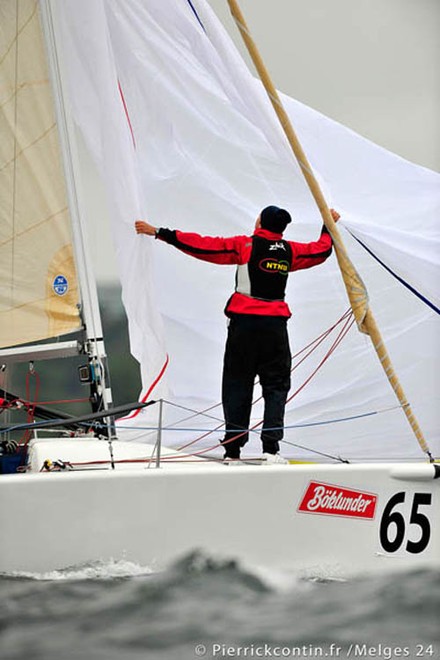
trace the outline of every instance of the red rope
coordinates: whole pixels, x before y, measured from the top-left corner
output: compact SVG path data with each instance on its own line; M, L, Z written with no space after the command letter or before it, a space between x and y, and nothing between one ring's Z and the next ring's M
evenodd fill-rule
M343 327L338 336L329 350L315 369L311 374L297 390L287 399L286 403L288 403L306 386L328 359L339 345L348 332L351 328L355 321L354 315L347 318Z
M85 398L71 399L66 399L46 401L32 401L22 402L26 405L33 406L37 405L37 404L41 406L45 405L64 404L76 403L89 402L91 398L86 397Z
M328 329L292 356L292 361L299 356L305 351L316 343L315 349L326 337L344 320L351 315L351 308L349 308L338 321L337 321ZM195 413L174 423L172 426L176 426L194 417L202 416L220 406L222 402L218 402L201 411ZM311 350L305 357L292 368L291 373L303 362L305 358L309 356L314 349ZM189 446L198 440L197 439L179 448L181 450ZM252 406L259 401L263 397L258 397L252 404ZM211 432L221 429L223 425L222 423ZM255 382L256 386L259 382L258 377ZM198 438L202 439L205 435Z
M339 345L351 328L355 321L354 317L347 319L344 326L328 351L316 368L300 388L299 388L288 398L286 403L290 402L305 386L316 374ZM224 447L224 446L248 433L247 429L246 431L240 433L226 441L215 445L207 449L192 453L193 456L198 456L220 447ZM249 429L254 430L263 424L263 420L261 420ZM177 456L169 456L162 459L165 460L177 458Z
M347 310L338 321L293 356L292 361L303 353L308 351L296 364L292 366L291 373L296 369L315 351L337 326L343 323L342 328L326 353L316 367L304 382L286 401L287 404L300 393L324 365L348 333L355 321L351 310ZM26 380L26 393L28 401L28 422L32 422L34 418L34 411L38 398L40 380L37 372L28 372ZM226 441L190 454L190 456L196 457L228 444L248 433L247 429ZM223 422L214 429L205 433L177 449L180 451L198 442L224 426ZM113 461L117 463L147 463L156 461L156 457L141 459L124 459ZM35 400L30 403L30 376L36 377ZM109 460L79 462L72 464L78 466L108 464ZM176 454L162 457L160 461L167 461L172 462L182 460L181 455ZM45 403L70 403L76 400L59 400ZM254 430L263 424L263 419L252 426L249 430ZM29 441L32 431L26 431L24 445ZM208 408L204 412L211 410L221 404L217 404ZM253 405L262 399L261 395L251 404ZM188 463L192 459L185 459Z
M317 366L306 380L286 401L289 402L304 388L322 367L340 344L354 324L355 320L352 314L346 313L332 328L321 335L318 339L329 334L336 326L344 320L345 322L338 335L322 359ZM227 441L202 450L197 452L193 452L190 456L195 457L200 456L219 447L223 447L227 444L241 437L248 432L247 430L238 434ZM128 459L113 460L113 462L118 464L131 463L149 463L154 462L158 459L152 456L151 458ZM183 458L177 454L161 457L161 462L195 462L188 457ZM103 460L91 461L70 463L71 466L100 465L110 464L112 462L108 458ZM262 419L249 429L254 430L263 424ZM185 446L188 446L198 440L206 436L202 436ZM305 350L303 348L299 354ZM318 343L313 350L319 345ZM298 366L297 364L292 370Z
M292 361L310 348L310 349L302 359L291 368L291 374L296 369L312 354L340 323L345 322L352 317L352 312L350 307L333 325L299 351L292 357ZM220 430L225 425L222 423L210 431L206 432L195 439L178 448L179 452L198 442L216 431ZM305 385L309 382L318 369L322 366L323 361L307 380L287 401L288 402L301 391ZM243 436L247 431L244 432L221 444L226 445L231 441ZM252 402L252 407L263 398L261 395ZM206 410L205 412L211 409L212 407Z

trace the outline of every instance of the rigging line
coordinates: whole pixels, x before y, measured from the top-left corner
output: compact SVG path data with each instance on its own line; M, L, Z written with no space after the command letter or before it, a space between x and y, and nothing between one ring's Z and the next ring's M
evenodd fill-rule
M337 423L355 420L389 412L392 410L401 409L401 406L393 406L381 410L368 412L350 416L315 422L307 422L283 427L286 429L300 428L304 428L324 425ZM284 443L284 440L280 441Z
M107 428L106 422L97 425L95 421L104 419L106 417L125 414L128 410L146 407L157 403L156 400L144 403L138 403L120 405L101 412L96 412L76 417L72 417L38 421L32 423L32 430L36 428L53 428L57 426L89 426L93 423L93 429L101 426ZM23 430L29 427L25 422L11 427L0 426L0 434L14 430Z
M284 426L266 430L294 429L343 422L384 413L402 407L400 406L393 406L377 411L373 411L366 413L362 413L358 415L354 415L349 417L326 420L319 422L314 422ZM344 463L350 462L346 459L321 452L318 450L291 442L283 439L279 442L298 448L299 448L314 454L319 455ZM196 456L212 449L223 447L225 443L218 444L201 452L194 453L189 455ZM180 458L176 453L175 455L163 456L160 460L174 460ZM256 425L246 432L252 432L259 433L255 431ZM144 427L146 428L143 430L157 430L157 428ZM195 429L175 429L173 430L192 431ZM208 455L204 458L210 458ZM162 429L166 430L170 429Z
M346 320L344 328L340 331L339 335L329 350L315 369L302 385L302 386L295 391L287 400L286 403L289 403L304 388L316 374L330 356L336 349L348 333L351 328L354 324L356 320L354 316Z
M352 316L352 310L349 308L336 323L324 332L317 338L311 342L297 353L294 357L298 356L308 348L314 344L316 344L315 348L329 335L332 330L344 320ZM194 440L177 449L180 451L192 445L225 426L223 422L214 429L207 430L203 435L198 437ZM188 408L187 410L194 412L195 414L187 418L180 420L166 429L170 430L178 424L193 418L201 414L203 414ZM185 409L183 406L167 401L168 404ZM156 428L144 427L144 430L148 430L150 431L157 430ZM216 404L205 410L207 411L216 407L221 404ZM124 429L128 429L131 427L125 427L118 424L118 428ZM259 396L253 403L253 405L261 399ZM200 429L194 429L191 431L200 431ZM298 365L297 363L293 369L295 369ZM313 351L310 351L307 357ZM142 437L140 433L138 437Z
M295 391L287 400L286 403L289 403L305 386L316 374L330 356L341 342L355 322L354 316L346 320L344 328L340 331L338 336L324 357L316 368L302 386ZM247 433L247 430L220 444L225 445L241 437ZM253 430L263 425L263 420L262 420L253 426L251 430Z
M310 381L316 374L341 342L355 322L354 316L353 315L347 319L343 328L324 357L309 377L300 388L299 388L287 399L286 403L289 403ZM223 444L227 444L232 441L241 437L247 433L245 431L234 437L223 443ZM253 426L251 430L253 430L263 424L263 420Z
M188 447L193 445L217 431L219 431L224 428L225 424L223 420L222 423L213 429L209 430L196 438L193 440L178 448L179 451L181 451L188 448ZM239 437L241 436L236 436Z
M185 418L180 419L169 426L171 428L179 424L192 419L199 416L203 416L216 421L223 421L222 419L206 414L206 411L198 411L194 409L181 405L165 399L163 399L163 402L173 407L189 412L193 413L193 414ZM222 403L218 403L205 410L209 410L212 408L218 407Z
M13 175L12 198L12 236L15 237L16 204L17 176L17 153L18 149L17 138L18 108L18 96L16 93L14 100L14 152ZM10 308L13 308L13 303L15 276L15 238L11 242L11 280L9 290L10 288ZM15 60L14 83L15 89L17 89L18 79L18 35L19 37L18 26L19 0L16 0L16 26L15 49Z
M333 344L319 364L302 386L296 390L291 397L288 398L286 403L289 403L305 386L316 374L337 347L348 332L355 321L354 315L346 320L344 328L340 332ZM253 431L263 424L263 419L251 428L239 433L225 442L221 443L223 446L246 435L249 431ZM210 431L183 446L181 449L184 449L210 435L214 431ZM218 426L215 431L222 427ZM231 431L235 434L235 429Z
M315 345L300 361L295 364L291 370L291 373L303 363L323 342L328 337L330 333L336 326L333 327L322 334L319 340ZM341 316L340 322L344 321L346 323L351 319L353 319L353 313L351 309L342 317Z
M355 322L354 315L351 319L347 319L344 328L340 331L338 336L324 358L309 378L307 382L309 382L341 342L349 331ZM247 429L235 436L208 448L197 452L194 452L190 455L197 456L207 453L207 452L224 446L238 439L259 427L263 425L263 420L261 420L248 429ZM292 395L288 400L289 401L300 392L299 391L306 385L304 383L303 386ZM194 440L193 442L189 444L194 444Z
M395 272L388 266L362 241L349 229L346 227L347 231L381 266L406 288L424 303L434 311L438 314L440 314L440 309L433 303L410 284Z
M394 410L401 409L402 405L396 405L377 410L361 413L354 415L312 422L297 423L290 425L286 425L279 427L269 427L265 429L266 431L286 430L313 427L355 420L368 417L386 413ZM184 428L180 428L176 429L171 426L162 427L162 431L180 431L189 432L200 431L204 429ZM137 429L147 431L157 431L159 427L136 427ZM254 428L246 429L246 432L251 432L258 433ZM231 431L242 431L242 429L231 429ZM126 427L122 426L121 429L129 429L132 427ZM209 431L214 432L212 429L205 429Z
M292 361L311 346L314 346L305 357L300 360L297 364L292 367L291 373L319 346L340 323L353 315L351 308L348 308L338 321L307 345L300 350L292 357ZM183 450L201 440L209 435L209 432L178 448L179 450ZM264 397L260 396L255 399L252 403L252 407ZM224 422L211 431L213 432L217 431L224 426ZM221 405L221 403L217 403L214 407ZM260 381L257 378L255 385ZM183 419L182 422L187 420Z
M314 371L298 390L286 401L286 403L290 402L305 386L313 377L322 366L338 345L346 333L341 338L341 333L344 332L345 326L337 338L332 346ZM224 427L224 422L210 431L204 433L188 443L179 448L179 450L187 449L190 446L196 443ZM322 334L318 344L312 349L309 352L298 364L293 367L292 372L307 357L311 354L328 335L330 331L329 330ZM346 317L345 325L351 318L350 328L355 320L351 310L349 310L349 314L346 313L342 318ZM244 431L223 444L226 444L231 441L245 435L246 431ZM252 407L263 398L262 395L256 398L252 403ZM331 330L338 325L336 324Z
M175 428L175 427L171 425L169 426L162 426L161 429L164 433L166 431L177 432L188 432L207 431L208 435L216 431L212 429L202 429L198 428L188 427ZM159 430L157 426L143 426L141 427L136 427L136 429L147 431L157 431ZM291 428L289 427L275 427L273 428L269 428L266 430L279 430L283 428ZM244 429L240 428L238 429L231 429L232 432L240 432ZM121 426L122 429L128 429L132 427L130 427ZM246 429L246 432L253 432L253 429ZM177 447L176 450L180 451L182 449ZM257 433L257 431L254 432Z
M192 0L187 0L187 2L190 6L198 22L202 28L205 33L206 33L206 31L204 25L199 16L197 11L194 6Z
M184 464L182 463L199 463L203 461L214 463L223 463L223 459L216 456L205 455L202 459L198 459L190 454L178 457L174 456L162 456L161 462ZM404 463L414 461L414 458L402 457L375 457L373 458L369 457L356 457L355 461L361 462L382 461L393 461L398 460ZM146 456L142 458L130 458L113 460L115 464L141 464L146 463L150 464L156 462L156 457L153 456L149 457ZM111 459L103 459L99 460L95 460L76 462L68 462L68 465L75 466L111 465ZM352 461L341 457L334 456L313 450L308 449L309 452L329 458L349 465ZM251 462L256 461L261 465L261 456L256 457L246 457L242 459L242 464L258 464ZM416 461L420 462L419 457ZM297 461L301 463L304 461Z
M313 454L319 455L346 464L350 462L346 459L344 459L339 456L334 456L330 454L316 450L285 440L281 440L282 443L300 449L302 449Z
M80 403L87 402L91 399L88 396L83 398L73 399L65 399L45 401L25 401L21 399L19 400L25 405L34 406L38 404L40 406L52 405L57 404L63 404Z
M202 411L197 411L193 409L183 407L170 401L166 401L169 405L193 412L194 414L188 417L179 420L170 426L176 426L189 420L199 416L204 416L223 422L212 431L218 430L224 426L224 421L214 416L206 415L206 413L222 405L220 401ZM307 349L315 343L315 348L318 346L322 337L326 338L328 335L344 317L340 317L342 318L333 326L298 352L292 357L292 361ZM202 436L179 448L181 450L186 448L206 436ZM252 407L263 398L260 396L252 402ZM291 372L301 364L303 360L302 360L291 369ZM255 381L254 386L258 385L259 381L258 377ZM313 349L304 357L308 357L314 349ZM347 311L351 313L351 309Z

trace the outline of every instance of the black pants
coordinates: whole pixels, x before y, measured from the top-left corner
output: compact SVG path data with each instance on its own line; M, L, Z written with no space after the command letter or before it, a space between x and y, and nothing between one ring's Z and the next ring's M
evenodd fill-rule
M237 429L247 430L249 426L255 378L259 376L264 402L264 418L261 436L264 452L275 454L279 451L279 442L283 436L284 413L286 400L290 386L291 356L287 331L287 318L248 316L231 318L225 352L222 389L222 397L226 428L224 442L238 435ZM249 439L246 431L242 436L225 445L225 457L236 458L240 457L240 449ZM279 430L265 430L277 427Z

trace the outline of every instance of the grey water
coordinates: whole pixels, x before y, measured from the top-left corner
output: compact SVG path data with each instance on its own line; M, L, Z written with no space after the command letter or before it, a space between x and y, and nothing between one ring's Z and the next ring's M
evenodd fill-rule
M276 657L317 658L419 658L427 660L440 658L440 571L429 570L362 576L345 580L302 578L270 569L250 569L232 560L218 560L196 552L181 559L162 573L151 573L149 569L125 562L97 563L42 575L22 574L0 575L0 659L5 660L21 659L32 660L193 660L199 658L259 658Z

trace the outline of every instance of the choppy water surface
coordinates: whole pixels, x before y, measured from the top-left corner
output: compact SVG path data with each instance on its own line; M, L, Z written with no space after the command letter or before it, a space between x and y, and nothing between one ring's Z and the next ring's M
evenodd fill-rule
M124 562L94 564L42 575L4 575L0 577L0 658L36 660L69 659L138 660L143 659L184 660L197 658L266 657L403 658L440 659L440 572L427 570L414 572L360 577L345 581L305 579L264 569L249 569L231 561L218 561L195 552L161 574L154 574L147 568Z

